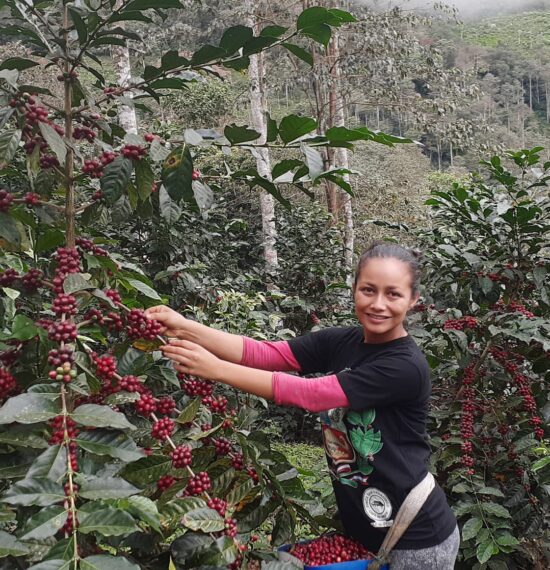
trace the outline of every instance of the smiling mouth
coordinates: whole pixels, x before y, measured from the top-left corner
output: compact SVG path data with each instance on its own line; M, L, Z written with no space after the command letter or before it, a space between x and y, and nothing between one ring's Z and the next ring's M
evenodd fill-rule
M367 313L367 316L373 319L380 320L380 321L385 320L391 317L386 316L376 315L375 315Z

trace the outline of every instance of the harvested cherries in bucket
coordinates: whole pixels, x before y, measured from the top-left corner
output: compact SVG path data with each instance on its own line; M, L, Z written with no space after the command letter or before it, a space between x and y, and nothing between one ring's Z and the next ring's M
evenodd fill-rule
M357 560L369 560L374 558L373 554L358 542L354 540L339 534L334 534L321 537L305 543L296 544L290 549L289 553L299 559L307 566L319 566Z

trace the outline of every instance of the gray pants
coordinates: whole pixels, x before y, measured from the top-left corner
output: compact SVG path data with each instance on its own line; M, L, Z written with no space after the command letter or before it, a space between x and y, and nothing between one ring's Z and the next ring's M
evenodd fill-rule
M415 550L393 550L390 554L390 570L453 570L455 566L455 562L458 552L460 541L460 534L457 526L451 535L441 543L432 547Z

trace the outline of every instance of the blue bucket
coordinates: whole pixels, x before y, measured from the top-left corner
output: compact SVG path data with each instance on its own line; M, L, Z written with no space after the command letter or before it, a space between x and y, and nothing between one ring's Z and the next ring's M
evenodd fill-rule
M363 560L356 560L344 562L328 564L319 566L314 566L304 565L302 569L307 570L321 569L324 570L366 570L373 561L371 560L361 559ZM288 544L278 548L279 554L284 553L281 559L287 560L292 559L296 561L299 560L288 553L292 545ZM381 567L381 570L390 570L390 566L387 564ZM300 541L299 544L305 544L310 541Z

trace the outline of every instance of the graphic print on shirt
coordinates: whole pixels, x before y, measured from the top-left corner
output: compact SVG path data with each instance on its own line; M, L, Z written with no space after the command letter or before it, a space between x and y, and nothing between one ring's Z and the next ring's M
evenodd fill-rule
M374 455L382 449L381 432L375 432L372 426L376 413L373 408L362 412L349 412L344 408L336 408L320 414L325 449L333 464L328 466L332 476L343 484L357 488L359 484L365 487L368 483L368 477L373 470ZM353 426L349 431L344 422L344 417ZM355 462L356 468L351 468Z

